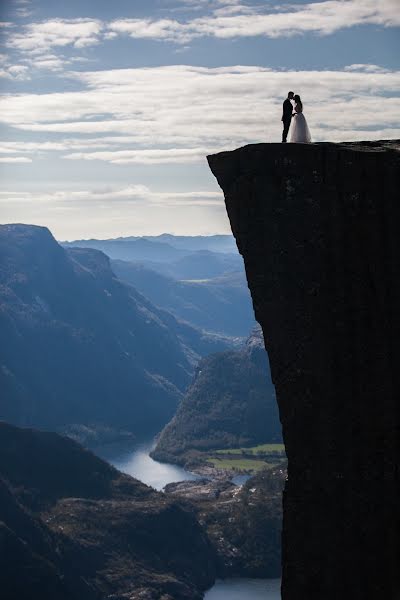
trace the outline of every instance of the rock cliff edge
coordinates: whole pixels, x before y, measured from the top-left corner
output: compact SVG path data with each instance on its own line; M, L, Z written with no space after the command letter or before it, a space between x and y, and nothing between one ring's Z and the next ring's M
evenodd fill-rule
M396 500L397 434L399 425L400 371L399 365L400 247L399 235L400 141L384 141L341 144L257 144L207 157L210 167L224 192L231 227L244 260L256 317L262 327L277 395L289 466L284 501L282 596L284 600L391 599L400 597L399 570L397 566L399 522Z

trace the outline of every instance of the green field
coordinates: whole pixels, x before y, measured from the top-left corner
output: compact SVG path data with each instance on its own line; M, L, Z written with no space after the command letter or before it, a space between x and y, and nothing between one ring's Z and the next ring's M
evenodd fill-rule
M216 469L220 469L238 471L245 471L251 473L258 471L265 468L274 466L264 461L252 459L226 459L214 457L215 458L208 458L207 462L211 463Z
M246 448L221 449L215 451L216 454L227 455L267 455L271 455L285 457L285 449L284 444L263 444L254 447Z
M218 469L230 470L251 473L258 471L265 468L273 467L281 463L286 458L284 444L262 444L254 447L249 447L226 449L220 449L209 452L206 461Z

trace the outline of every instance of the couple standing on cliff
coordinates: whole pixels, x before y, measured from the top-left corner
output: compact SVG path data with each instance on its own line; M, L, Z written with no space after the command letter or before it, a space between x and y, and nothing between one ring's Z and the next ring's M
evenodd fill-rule
M292 127L290 141L292 143L311 143L311 135L305 118L303 114L303 105L300 96L290 91L286 99L283 104L283 114L281 119L283 123L282 142L286 143L288 134L292 119L293 117L294 121Z

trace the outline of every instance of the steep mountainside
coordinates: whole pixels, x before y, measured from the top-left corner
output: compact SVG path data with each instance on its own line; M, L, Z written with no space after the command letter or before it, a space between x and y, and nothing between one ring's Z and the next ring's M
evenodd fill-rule
M241 350L219 353L206 358L200 363L194 379L178 409L177 414L161 433L156 448L151 455L160 460L184 463L193 455L193 451L201 451L218 448L253 446L260 443L281 441L281 432L277 406L273 386L268 373L268 361L263 342L261 331L256 329Z
M72 441L52 433L20 429L0 422L0 587L2 600L102 600L108 598L143 598L150 600L200 600L204 589L213 583L215 571L213 551L193 512L176 500L155 491L136 480L121 473Z
M288 479L284 495L282 600L336 600L341 597L356 600L397 599L400 591L398 490L400 378L399 374L400 300L400 250L399 237L400 141L383 141L340 144L258 144L209 157L209 164L223 190L231 225L244 261L257 319L262 326L277 394L288 461Z
M2 342L0 350L0 381L2 392L0 403L0 418L21 425L33 425L54 428L75 423L97 423L116 426L135 432L156 431L172 416L182 392L189 381L199 356L226 347L223 339L208 337L187 325L177 322L173 316L155 307L134 289L119 282L111 271L108 258L99 251L78 248L67 251L58 245L48 230L40 227L21 225L0 226L0 330Z
M131 284L140 292L155 304L173 313L176 317L205 330L233 336L247 336L249 332L255 325L254 314L244 272L232 272L216 278L196 281L179 281L156 272L136 263L113 260L111 264L113 270L119 279Z

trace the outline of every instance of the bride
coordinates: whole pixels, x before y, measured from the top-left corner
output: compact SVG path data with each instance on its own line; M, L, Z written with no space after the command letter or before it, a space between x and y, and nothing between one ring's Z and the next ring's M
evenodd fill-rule
M294 113L292 121L291 134L290 143L311 143L311 137L309 129L305 118L303 114L303 107L300 96L296 94L294 97L295 104L294 109Z

